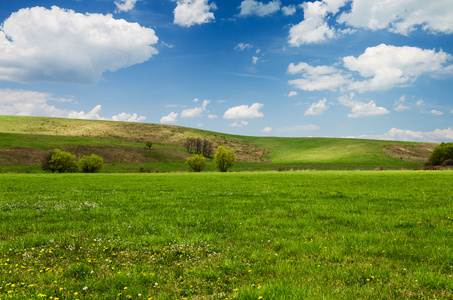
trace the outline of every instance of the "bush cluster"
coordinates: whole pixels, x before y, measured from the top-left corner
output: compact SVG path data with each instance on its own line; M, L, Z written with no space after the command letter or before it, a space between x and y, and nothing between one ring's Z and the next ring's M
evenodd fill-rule
M80 171L86 173L94 173L98 172L102 169L103 165L103 159L97 155L93 154L89 156L84 155L78 163L75 156L69 153L62 151L58 149L54 149L54 150L47 153L42 162L41 166L42 170L46 171L61 173L74 173Z
M427 162L431 165L442 165L445 161L453 159L453 142L449 142L451 143L442 143L433 150Z

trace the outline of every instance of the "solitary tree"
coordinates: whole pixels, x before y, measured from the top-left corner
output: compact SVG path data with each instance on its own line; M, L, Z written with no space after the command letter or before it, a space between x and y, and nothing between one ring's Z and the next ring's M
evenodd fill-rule
M62 151L58 149L55 149L46 156L42 164L42 169L48 171L62 173L66 173L77 172L78 167L75 156L69 153Z
M78 164L80 169L83 173L96 173L100 171L100 169L102 169L104 162L103 163L103 158L95 154L91 154L90 156L86 156L84 155Z
M227 172L227 170L234 166L234 165L236 161L236 156L234 152L234 150L229 147L226 150L223 146L219 146L215 154L214 160L216 164L220 171L221 172Z
M149 141L147 141L145 145L146 145L146 148L147 146L150 150L153 145L153 142Z
M189 166L192 171L196 172L200 172L204 169L206 161L206 160L203 156L203 155L196 154L191 157L186 159L186 164Z
M428 162L432 165L440 165L444 162L449 159L453 159L453 142L449 142L451 143L442 143L433 150L429 158Z

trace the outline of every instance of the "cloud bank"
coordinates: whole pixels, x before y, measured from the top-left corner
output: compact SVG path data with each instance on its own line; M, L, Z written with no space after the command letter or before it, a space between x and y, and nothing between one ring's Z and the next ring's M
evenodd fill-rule
M159 52L150 45L157 44L158 38L152 29L142 27L138 24L114 19L112 15L92 14L81 14L70 10L62 9L53 5L50 10L42 7L25 8L11 15L4 23L0 30L0 80L14 81L23 83L46 82L58 82L84 84L92 84L99 80L105 71L113 71L146 61Z

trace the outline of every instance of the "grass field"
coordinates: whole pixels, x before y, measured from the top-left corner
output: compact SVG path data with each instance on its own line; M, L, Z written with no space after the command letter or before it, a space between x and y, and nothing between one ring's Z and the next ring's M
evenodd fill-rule
M0 174L0 299L451 299L453 295L453 171L411 171L361 172L317 171L313 172L288 172L149 174Z

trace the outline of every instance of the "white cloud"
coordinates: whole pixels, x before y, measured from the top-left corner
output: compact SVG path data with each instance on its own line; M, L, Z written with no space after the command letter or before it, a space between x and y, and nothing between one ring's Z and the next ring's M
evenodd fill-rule
M83 14L53 6L50 10L42 7L25 8L14 13L5 21L0 29L0 80L14 81L23 83L40 82L60 82L86 84L92 84L99 80L105 71L113 71L146 61L153 55L159 52L150 45L156 44L158 40L153 29L141 27L138 23L130 23L124 20L115 20L112 15L92 14Z
M377 139L384 140L414 141L429 142L447 142L453 140L453 128L441 129L437 129L433 131L429 132L423 132L393 128L386 133L382 135L366 135L356 136L355 138Z
M289 44L292 46L298 47L304 44L315 43L319 43L335 37L341 34L347 34L352 32L347 30L337 31L328 25L329 19L337 13L340 7L344 6L347 0L323 0L325 1L305 2L299 5L304 11L304 19L299 24L291 26L289 34Z
M344 66L351 71L356 71L364 78L371 78L363 81L355 81L350 84L349 88L361 92L371 90L386 90L394 87L413 82L417 77L425 73L433 75L444 72L448 66L447 63L453 59L452 55L446 53L441 50L437 52L434 50L425 50L415 47L406 46L402 47L391 46L382 44L378 46L367 48L364 53L357 58L350 56L343 58Z
M288 95L288 97L291 97L296 96L299 94L295 91L291 91Z
M117 115L112 116L112 120L115 121L121 121L134 122L138 122L143 121L147 118L143 116L139 116L135 113L131 114L127 113L124 113L124 112Z
M297 9L295 5L290 5L282 7L282 11L285 16L290 16L295 14L296 13L296 9Z
M177 5L174 11L174 23L181 26L188 27L192 26L196 24L198 25L211 22L215 20L214 13L210 11L217 9L215 3L208 4L209 0L178 0Z
M433 109L434 110L428 111L430 112L428 113L438 116L445 114L441 111Z
M281 2L280 0L275 0L271 1L266 4L262 2L257 1L253 0L243 0L239 8L241 10L239 15L242 16L252 15L256 15L261 17L269 15L280 10Z
M272 128L270 127L265 127L262 131L262 132L267 133L268 133L272 132Z
M216 119L218 116L217 115L209 114L208 117L210 119Z
M341 104L348 107L351 107L351 113L347 116L351 118L362 117L368 117L373 116L384 115L390 113L386 108L376 106L375 102L371 101L367 103L358 101L353 99L355 94L351 93L350 97L345 96L341 96L338 98L340 103Z
M253 64L257 64L258 60L259 62L259 57L257 57L253 56L252 58L252 62Z
M33 116L54 117L64 118L83 119L126 121L136 122L145 120L146 117L133 114L122 113L118 115L115 115L110 118L100 116L99 113L101 110L101 105L97 105L89 112L61 109L49 104L49 102L72 102L72 99L54 98L51 94L32 91L5 89L0 89L0 114L5 115Z
M160 123L167 124L176 123L177 121L178 113L172 112L169 115L165 116L164 116L160 119Z
M233 127L237 127L242 128L240 127L245 127L249 124L248 123L247 121L242 121L238 122L234 122L228 126Z
M138 0L119 0L114 2L117 7L117 11L120 12L126 12L132 10L135 6L135 5Z
M302 62L295 66L292 62L288 67L288 72L291 74L295 74L302 73L302 78L288 81L290 84L299 89L307 91L311 91L324 90L328 89L334 91L348 83L347 75L343 75L341 71L333 67L325 66L318 66L314 67L306 63Z
M234 50L242 51L253 48L254 47L250 44L246 43L239 43L235 46Z
M194 103L198 103L199 101L199 99L198 98L194 98L193 101Z
M421 106L424 105L424 101L420 99L420 101L419 99L416 103L417 106Z
M312 104L311 105L307 110L304 115L305 116L315 115L319 115L326 111L329 107L330 106L326 105L327 101L325 97L324 99Z
M430 75L435 78L442 76L453 76L453 56L442 51L428 50L407 46L399 47L382 44L375 47L370 47L366 49L364 53L357 57L352 56L344 57L343 59L345 70L341 70L331 66L312 66L306 63L302 62L296 65L292 63L288 66L288 73L293 74L302 73L302 78L288 81L297 88L308 91L345 89L354 90L361 92L377 90L386 90L396 87L406 86L413 83L418 77L425 74Z
M399 99L394 101L394 105L393 106L395 111L399 112L410 109L409 108L409 107L403 104L406 101L405 96L401 96Z
M296 131L309 131L318 130L321 128L317 125L316 125L310 124L312 125L294 125L296 126L278 128L277 131L281 132Z
M451 0L437 0L433 1L417 0L401 0L397 1L379 0L354 0L350 11L342 14L338 21L358 28L364 28L374 30L385 29L400 34L406 35L418 28L431 33L442 33L449 34L453 32L453 6Z
M181 117L186 118L193 118L202 116L202 114L206 109L207 105L212 101L208 100L204 100L201 106L191 109L187 109L181 112ZM195 103L199 101L194 101ZM198 100L197 98L194 99Z
M223 117L225 119L238 119L253 118L257 118L265 116L260 111L260 109L265 105L260 103L255 103L250 106L250 107L247 105L243 105L230 108L226 111Z

